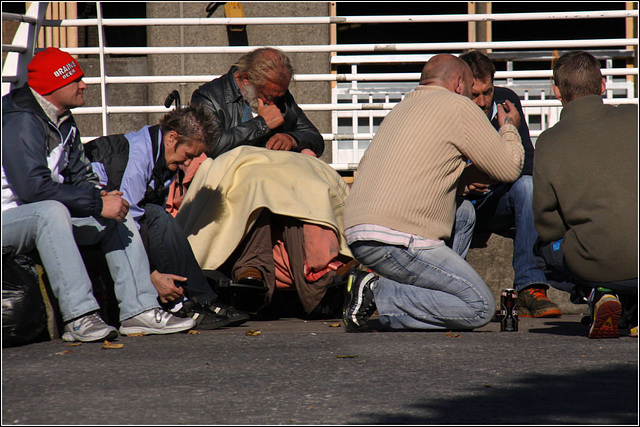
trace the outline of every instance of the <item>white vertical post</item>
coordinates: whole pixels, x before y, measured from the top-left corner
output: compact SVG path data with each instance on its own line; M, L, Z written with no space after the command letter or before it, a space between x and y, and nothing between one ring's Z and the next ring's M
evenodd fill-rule
M352 110L352 134L355 135L359 133L358 126L358 110ZM358 140L354 138L352 141L352 149L351 162L357 162L358 156ZM352 102L355 104L359 103L358 98L357 90L358 88L357 81L353 79L352 84ZM351 69L353 74L357 74L357 64L352 64Z
M547 107L545 108L541 108L541 131L547 130L546 129L547 123L547 119L549 115L551 107ZM542 90L541 93L541 100L545 100L546 99L546 95L544 90Z
M613 78L612 76L608 75L606 77L606 85L608 88L612 88ZM609 69L613 68L613 60L611 59L607 59L606 62L606 68ZM608 89L606 95L607 98L609 99L613 98L613 91L612 89Z
M370 110L369 113L369 128L368 132L371 133L373 133L374 126L373 115L373 110ZM370 93L368 99L369 104L373 104L373 94Z
M108 103L106 85L106 72L104 46L104 32L103 19L101 7L101 2L96 2L97 18L98 29L99 55L100 71L101 75L100 78L102 110L101 114L102 116L102 125L103 137L109 134L107 107Z
M530 116L528 112L528 109L523 109L523 112L525 116L524 118L527 123L531 122L530 121ZM529 100L529 92L530 91L526 90L524 92L524 99L525 101Z

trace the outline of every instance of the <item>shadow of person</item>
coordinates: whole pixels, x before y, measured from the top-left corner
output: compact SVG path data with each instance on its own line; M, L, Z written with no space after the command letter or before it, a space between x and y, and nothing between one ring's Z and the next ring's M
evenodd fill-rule
M217 222L222 218L225 213L225 209L222 192L218 189L214 189L207 187L203 187L196 192L193 198L183 203L175 218L181 226L183 230L188 230L190 234L197 234L202 229L213 222Z

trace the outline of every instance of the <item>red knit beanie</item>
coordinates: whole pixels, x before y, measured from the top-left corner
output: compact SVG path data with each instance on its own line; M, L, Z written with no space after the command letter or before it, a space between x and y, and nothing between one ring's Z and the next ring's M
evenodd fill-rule
M84 76L83 72L76 60L69 54L57 48L50 47L43 51L38 52L33 58L27 68L28 72L28 85L41 95L46 95Z

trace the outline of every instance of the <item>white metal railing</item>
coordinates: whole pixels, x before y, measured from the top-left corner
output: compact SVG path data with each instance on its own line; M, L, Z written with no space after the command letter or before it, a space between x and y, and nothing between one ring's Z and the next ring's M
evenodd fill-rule
M358 65L366 64L426 62L433 54L400 54L396 52L443 52L457 54L469 49L489 49L494 53L514 49L525 52L534 49L558 50L579 49L637 49L638 38L628 38L575 40L524 40L520 41L376 44L283 45L277 47L288 53L332 53L332 65L352 65L352 73L308 74L296 74L294 80L300 82L334 81L331 102L320 104L300 104L305 111L332 111L332 132L323 134L324 139L333 141L333 166L337 168L351 168L359 159L382 119L419 80L419 73L358 73ZM36 35L40 25L59 27L98 27L98 47L62 48L73 55L97 55L100 60L100 77L88 77L83 80L89 85L100 85L101 106L74 109L74 114L101 114L103 135L109 133L109 116L113 114L142 113L161 113L169 110L163 105L133 106L109 106L106 101L109 88L121 84L186 83L205 83L219 76L211 75L178 75L117 77L106 75L105 55L199 54L226 53L240 54L253 50L257 46L216 46L106 47L104 41L104 28L111 26L173 26L293 24L316 24L320 25L357 23L484 22L539 20L564 20L614 18L626 19L638 17L638 10L618 10L608 11L486 14L325 17L213 18L184 18L104 19L98 1L96 19L75 19L45 20L41 10L34 12L33 7L46 8L47 3L34 2L24 18L3 13L3 19L21 19ZM509 69L496 72L496 82L514 88L529 84L531 88L519 91L527 119L540 116L540 129L532 129L533 138L556 120L560 103L550 98L543 85L548 85L552 75L551 70L534 70L516 71ZM638 68L616 68L608 61L603 73L607 78L607 103L638 103L633 83L627 80L638 76ZM21 72L26 76L24 63L21 68L7 60L3 68L3 96L12 84L19 84ZM33 37L27 39L21 32L11 46L3 46L3 50L29 58L33 51ZM350 125L338 124L348 119ZM361 119L366 119L366 126L360 124ZM83 140L92 139L96 136L86 136ZM348 55L356 51L361 55Z
M413 63L423 64L435 55L414 54L396 55L388 54L372 55L335 56L331 58L332 64L351 65L351 74L338 75L338 81L351 83L339 83L334 93L333 102L342 102L334 105L333 126L338 135L347 136L340 138L333 137L333 156L334 166L341 169L351 169L355 168L375 133L381 120L409 91L413 90L419 81L420 73L372 74L358 74L358 66L366 64ZM520 97L526 120L529 125L533 144L544 129L554 125L559 118L561 103L549 95L551 91L552 70L536 70L514 71L512 61L507 61L507 68L513 71L497 71L495 75L495 85L512 88ZM638 100L634 93L634 83L624 77L638 75L638 68L614 68L612 59L607 59L601 73L606 77L607 89L604 102L608 104L637 104ZM388 84L386 87L369 82L379 80L383 77L396 82L394 87ZM603 57L621 52L593 51L596 56ZM538 56L547 57L544 53L530 54L527 59L535 61ZM390 97L398 102L389 102ZM547 60L554 57L549 54Z
M36 2L30 4L24 15L2 12L2 19L9 21L20 22L11 45L2 45L2 51L7 53L2 70L2 94L3 96L10 91L12 85L21 86L26 82L27 66L33 55L38 33L46 12L46 2L44 5Z
M513 49L571 49L634 46L638 45L638 38L623 38L619 39L601 39L533 41L503 42L462 42L440 43L409 43L387 44L352 44L330 45L278 45L277 47L287 53L375 52L418 51L463 51L471 49L490 49L494 50ZM64 50L70 53L80 55L102 54L135 55L166 54L218 54L227 53L242 54L254 50L257 46L240 47L236 46L195 46L189 47L172 46L168 47L101 47L69 48Z
M102 25L108 26L187 25L263 25L281 24L285 25L302 24L341 24L364 23L415 23L448 22L489 22L512 21L551 20L563 20L638 17L638 12L633 10L569 12L514 13L492 14L403 15L399 16L366 16L306 17L268 17L264 18L254 17L230 18L138 18L116 19L102 19ZM70 20L61 21L44 21L43 25L56 26L93 26L98 25L99 19Z

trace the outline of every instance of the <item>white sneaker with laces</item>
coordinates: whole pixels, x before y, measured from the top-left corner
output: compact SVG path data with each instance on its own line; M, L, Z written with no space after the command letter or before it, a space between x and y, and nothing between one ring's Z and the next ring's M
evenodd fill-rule
M61 338L65 341L70 341L91 342L116 339L118 335L116 328L108 325L104 322L96 312L92 313L73 320L67 323L64 328L64 332Z
M159 308L153 308L121 322L120 333L124 335L128 335L137 333L150 334L168 334L185 331L194 327L196 322L192 317L183 318L177 317L166 311Z

